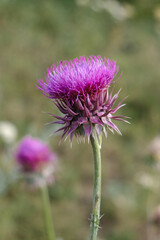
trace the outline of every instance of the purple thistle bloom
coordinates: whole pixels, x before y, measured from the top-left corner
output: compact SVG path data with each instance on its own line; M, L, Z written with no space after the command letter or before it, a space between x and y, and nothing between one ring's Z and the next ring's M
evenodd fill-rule
M50 151L49 147L44 143L38 139L30 137L31 136L26 136L20 143L17 150L16 157L18 163L22 168L24 172L39 172L43 171L43 167L44 168L48 165L52 164L56 159L56 155Z
M116 106L114 106L120 91L113 95L113 89L109 95L109 86L116 81L113 80L117 74L119 69L116 65L116 62L105 58L104 59L100 56L91 56L88 58L82 57L76 58L71 61L66 61L60 62L48 69L46 74L45 81L41 80L38 81L39 85L38 88L42 91L45 96L52 99L55 104L63 114L63 117L51 115L59 120L51 122L61 124L64 126L55 132L63 131L62 138L66 135L67 138L70 135L71 142L74 135L79 136L83 136L86 134L89 138L92 132L96 132L98 136L99 136L103 130L106 134L105 125L113 132L113 129L120 134L122 134L118 128L111 120L118 120L127 122L125 116L118 115L114 116L116 111L125 105L121 102Z

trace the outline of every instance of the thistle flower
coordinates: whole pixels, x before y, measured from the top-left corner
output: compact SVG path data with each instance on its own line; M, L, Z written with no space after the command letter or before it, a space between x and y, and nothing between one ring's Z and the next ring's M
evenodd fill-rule
M47 184L51 184L54 180L53 173L55 166L56 158L57 158L55 154L54 153L50 151L49 147L44 143L38 139L30 137L31 136L26 136L20 143L17 149L16 155L16 159L18 164L21 168L21 171L25 174L26 178L26 180L30 180L29 181L33 187L35 187L43 185L44 181L45 180Z
M27 186L31 187L31 189L40 188L41 190L42 199L44 215L44 220L46 229L46 233L48 237L48 240L56 240L55 234L54 232L52 219L51 212L50 202L49 197L47 185L52 184L54 180L53 175L54 165L55 167L56 155L52 152L51 152L47 144L44 143L38 139L30 137L31 136L26 136L20 143L17 150L16 156L17 162L21 167L24 174L25 179L27 183Z
M18 148L16 156L18 162L23 169L23 170L27 172L28 171L34 172L35 171L39 171L43 166L48 164L49 163L54 161L56 157L54 153L52 153L47 145L39 140L40 139L33 138L29 136L26 136L21 142Z
M70 135L71 142L74 135L77 137L87 135L91 142L94 156L94 187L92 209L90 229L90 240L96 240L99 227L100 217L101 185L101 155L100 151L101 147L101 143L100 138L102 131L106 134L106 127L110 129L113 133L115 131L121 134L120 131L113 121L113 120L126 121L127 116L114 115L117 111L119 109L124 106L123 100L115 106L115 103L118 97L120 90L113 96L113 89L109 94L109 88L115 81L114 79L118 72L118 68L114 60L113 61L99 56L91 56L86 58L82 57L76 58L71 61L62 61L50 67L47 72L45 80L38 80L39 85L37 86L45 96L53 100L58 109L62 112L63 116L57 116L50 114L58 120L51 122L55 123L64 125L55 132L62 131L62 138L66 135L66 139Z
M39 84L38 88L42 91L45 96L52 99L55 104L63 114L62 117L51 114L54 117L59 120L51 122L64 125L55 132L62 131L62 139L66 134L66 137L70 136L72 142L73 135L78 136L83 136L86 134L89 138L94 129L98 136L99 136L103 130L106 135L105 125L113 132L114 130L120 134L121 132L112 120L126 121L127 116L115 115L116 111L125 105L121 102L115 106L114 105L118 97L120 90L113 96L113 89L109 94L109 86L115 82L114 79L118 72L118 68L115 61L111 61L105 58L103 60L101 56L91 56L88 58L82 57L76 58L71 61L64 61L50 67L47 71L45 81L39 80Z

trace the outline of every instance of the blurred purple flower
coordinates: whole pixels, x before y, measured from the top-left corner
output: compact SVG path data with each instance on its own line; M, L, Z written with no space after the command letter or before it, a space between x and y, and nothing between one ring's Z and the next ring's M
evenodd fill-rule
M93 130L99 136L103 130L106 134L105 125L113 132L114 130L121 134L120 130L118 128L111 120L118 120L127 122L125 116L118 115L114 117L114 113L126 104L122 104L123 100L116 106L114 106L120 91L113 95L113 90L109 93L109 86L114 83L113 79L117 74L119 69L116 65L116 62L105 58L104 59L100 56L91 56L88 58L82 57L76 58L71 61L66 61L60 62L48 69L45 79L45 81L41 80L38 81L39 84L38 88L42 91L45 96L52 99L55 104L64 116L62 117L51 114L54 117L58 119L58 121L51 122L65 125L55 132L63 131L62 138L66 135L67 138L70 135L71 142L74 135L79 136L83 136L86 134L89 138Z
M18 164L23 168L21 169L25 172L31 173L32 172L40 172L42 173L47 166L54 163L53 162L56 160L56 155L50 151L50 150L47 144L44 143L38 139L30 137L31 136L26 136L20 143L17 150L16 157Z

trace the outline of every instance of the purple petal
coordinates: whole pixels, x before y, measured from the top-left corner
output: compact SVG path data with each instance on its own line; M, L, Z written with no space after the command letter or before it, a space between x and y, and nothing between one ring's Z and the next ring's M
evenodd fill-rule
M112 129L116 131L121 135L122 135L120 131L116 125L110 121L105 117L100 118L102 119L103 123L110 127Z
M114 113L121 108L127 104L122 104L125 100L127 97L125 97L113 110L112 108L112 113Z
M86 117L90 117L91 115L91 113L88 108L84 105L84 109L85 113L84 111Z
M77 98L76 104L79 110L83 111L84 109L84 108L80 100L78 99Z
M73 122L67 134L67 136L78 128L78 123L77 122Z
M100 112L97 112L98 117L101 117L107 115L105 114L109 114L103 111Z
M85 133L88 137L89 138L91 134L92 130L92 126L90 122L83 124L83 128Z
M93 106L90 99L89 94L87 94L87 98L86 101L87 99L87 104L89 108L89 109L93 107Z
M113 97L111 100L111 101L110 105L113 106L116 101L121 90L121 88Z
M130 124L130 122L124 119L126 118L130 118L126 116L118 115L120 116L112 116L109 118L116 120L125 122Z
M90 117L90 122L97 124L103 125L101 119L100 121L99 117L95 116L91 116L93 117Z
M67 110L68 112L71 116L75 116L79 114L77 113L76 113L73 111L66 105Z
M102 126L98 124L96 124L95 127L96 131L99 137L101 135L102 131Z
M58 101L54 101L55 104L62 113L66 114L67 112L68 111L64 108L62 106Z
M56 133L60 131L64 130L68 127L65 126L64 127L57 129L59 130L54 131L54 133Z
M88 122L88 121L87 117L79 117L77 121L79 125L83 124L87 122Z

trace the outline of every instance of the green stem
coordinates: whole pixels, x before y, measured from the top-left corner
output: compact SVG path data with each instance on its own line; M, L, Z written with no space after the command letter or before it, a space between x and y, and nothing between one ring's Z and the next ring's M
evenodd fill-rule
M91 142L94 156L94 190L93 195L92 212L91 216L90 235L90 240L96 240L97 238L97 233L99 228L100 216L100 211L101 193L101 152L100 154L101 145L98 140L96 136L95 138L92 134L90 138Z
M50 201L48 191L48 189L45 183L41 188L42 198L43 208L44 214L44 218L46 230L46 235L47 233L48 240L56 240L55 234L54 232L52 219L51 210Z

